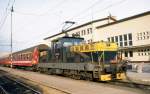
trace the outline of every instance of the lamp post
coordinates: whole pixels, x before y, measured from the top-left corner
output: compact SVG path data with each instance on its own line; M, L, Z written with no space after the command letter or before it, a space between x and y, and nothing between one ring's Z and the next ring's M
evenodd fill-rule
M13 23L12 25L13 20L12 19L14 10L12 5L11 12L11 33L10 38L11 36L11 46L10 44L11 48L11 53L10 57L11 61L11 68L13 67L13 63L12 65L13 60L12 49L13 47L12 42L12 38L13 26L12 27Z

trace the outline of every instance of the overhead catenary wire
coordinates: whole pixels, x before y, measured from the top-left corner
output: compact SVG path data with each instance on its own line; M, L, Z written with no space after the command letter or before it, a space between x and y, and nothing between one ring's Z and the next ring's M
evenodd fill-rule
M94 3L94 4L89 7L88 8L82 11L82 14L83 14L83 12L86 12L86 10L88 10L95 6L95 5L98 4L98 2L100 2L99 0ZM115 6L112 4L104 8L104 10L102 9L101 11L103 11L109 8L109 7L112 7ZM74 16L72 17L74 19L74 17L80 16L81 13L78 14L76 14L77 16ZM47 32L44 32L43 34L46 34ZM38 36L36 38L42 35L41 34ZM122 0L122 1L125 1L125 0ZM58 29L58 28L55 28L55 29ZM100 11L100 10L99 11ZM53 29L54 30L54 29ZM48 32L49 32L49 31ZM30 42L30 41L29 42Z
M98 4L99 2L102 2L103 0L98 0L96 2L89 6L89 7L82 11L82 13L90 9L91 7L93 7ZM22 13L23 15L32 15L32 16L39 16L39 15L34 15L34 14L33 15L29 13ZM54 29L51 29L51 30L55 30L58 29L58 27L54 28ZM49 29L48 32L45 32L42 34L43 35L44 34L44 35L50 31ZM16 11L16 10L14 11L15 13L20 13ZM60 4L62 5L61 3L63 2L58 3L58 6ZM74 15L74 18L76 15ZM61 25L65 23L62 23ZM40 34L40 36L42 35ZM39 37L38 35L37 37ZM64 0L61 0L64 1ZM57 6L57 5L56 5ZM21 12L20 12L21 13ZM78 14L77 14L78 15Z
M1 20L0 27L0 32L3 27L6 21L8 15L7 11L8 13L8 8L10 4L10 0L9 0L5 10L4 18L2 22Z
M58 10L57 9L56 7L60 6L59 7L63 5L63 4L67 2L64 0L62 0L55 5L48 9L46 12L38 14L32 13L22 12L18 10L16 10L13 12L23 15L36 16L44 16L50 13L51 14L53 14L54 10Z
M80 15L81 15L86 12L89 11L90 11L90 9L94 7L98 4L102 3L104 0L97 0L96 2L91 5L87 8L80 12L76 14L72 17L67 20L72 20Z
M122 0L118 2L116 2L114 3L109 5L102 9L100 10L103 11L109 8L114 6L115 5L120 4L125 1L127 0ZM94 3L89 7L82 11L82 15L84 11L85 13L88 9L88 12L90 8L91 10L91 8L96 6L98 4L99 0ZM43 32L45 33L38 35L40 36L35 36L34 39L46 34L50 31L49 29L48 32ZM74 18L73 17L76 17L78 15L79 17L80 14L78 14L74 15L70 20ZM59 27L57 28L58 27L55 28L50 30L54 30L59 29ZM93 21L93 16L92 19ZM102 1L101 0L101 2L102 2ZM30 42L31 44L31 41ZM33 41L32 40L32 42L33 42Z
M94 12L97 13L101 13L106 10L113 7L121 4L125 2L126 1L128 0L122 0L117 2L116 2L109 5L103 8L96 11ZM75 16L75 18L79 17L81 19L85 18L87 15L90 15L89 14L82 16L83 17ZM93 16L92 19L94 19L93 13L92 15ZM72 19L73 19L73 18L72 17Z

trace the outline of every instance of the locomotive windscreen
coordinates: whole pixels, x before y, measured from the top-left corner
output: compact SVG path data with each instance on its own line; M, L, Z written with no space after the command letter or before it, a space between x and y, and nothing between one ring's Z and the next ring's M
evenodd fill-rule
M117 53L116 51L105 51L104 53L105 63L107 63L111 62L111 61L116 59Z

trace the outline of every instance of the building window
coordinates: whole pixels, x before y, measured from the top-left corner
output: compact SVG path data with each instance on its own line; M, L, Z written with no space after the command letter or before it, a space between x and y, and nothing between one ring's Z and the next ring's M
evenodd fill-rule
M124 46L127 46L127 41L125 41L124 44Z
M138 52L138 56L140 56L140 52Z
M110 38L108 38L109 43L110 42Z
M84 35L84 31L82 29L81 33L82 37Z
M122 35L119 35L119 40L122 41Z
M143 40L145 40L145 36L143 36Z
M127 41L127 35L125 33L124 37L124 41Z
M115 42L118 42L118 36L115 36Z
M83 30L84 34L85 36L86 34L86 30Z
M130 34L126 34L113 37L109 37L108 42L110 40L112 42L116 42L118 46L119 44L120 47L127 46L132 46L133 45L132 40L132 33L128 33Z
M87 34L93 33L92 32L92 28L88 28L87 30Z
M128 57L128 52L125 51L124 53L125 57Z
M90 34L89 27L87 30L87 34Z
M89 28L90 33L92 34L92 28Z
M141 54L143 57L143 52Z
M111 37L111 42L114 42L114 37Z
M129 56L132 57L133 57L133 51L129 51Z
M145 31L147 32L141 32L137 34L137 40L141 40L144 39L142 40L150 39L150 31Z
M132 40L132 34L130 32L128 35L129 40Z
M133 45L131 40L130 42L129 40L129 46L132 46Z
M120 47L123 47L123 42L120 42Z

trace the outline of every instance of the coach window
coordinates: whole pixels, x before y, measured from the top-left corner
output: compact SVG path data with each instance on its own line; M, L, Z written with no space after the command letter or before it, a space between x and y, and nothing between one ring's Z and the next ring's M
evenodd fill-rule
M29 54L27 54L27 60L29 60Z
M22 53L20 59L22 60Z
M28 61L29 57L28 59L28 54L26 54L26 58Z
M20 56L21 55L17 54L17 60L20 60Z
M21 60L21 53L19 56L19 60Z
M26 54L23 54L23 59L26 60Z
M33 59L32 58L32 53L30 53L29 56L29 60Z
M26 53L25 56L26 60L28 60L28 55Z

